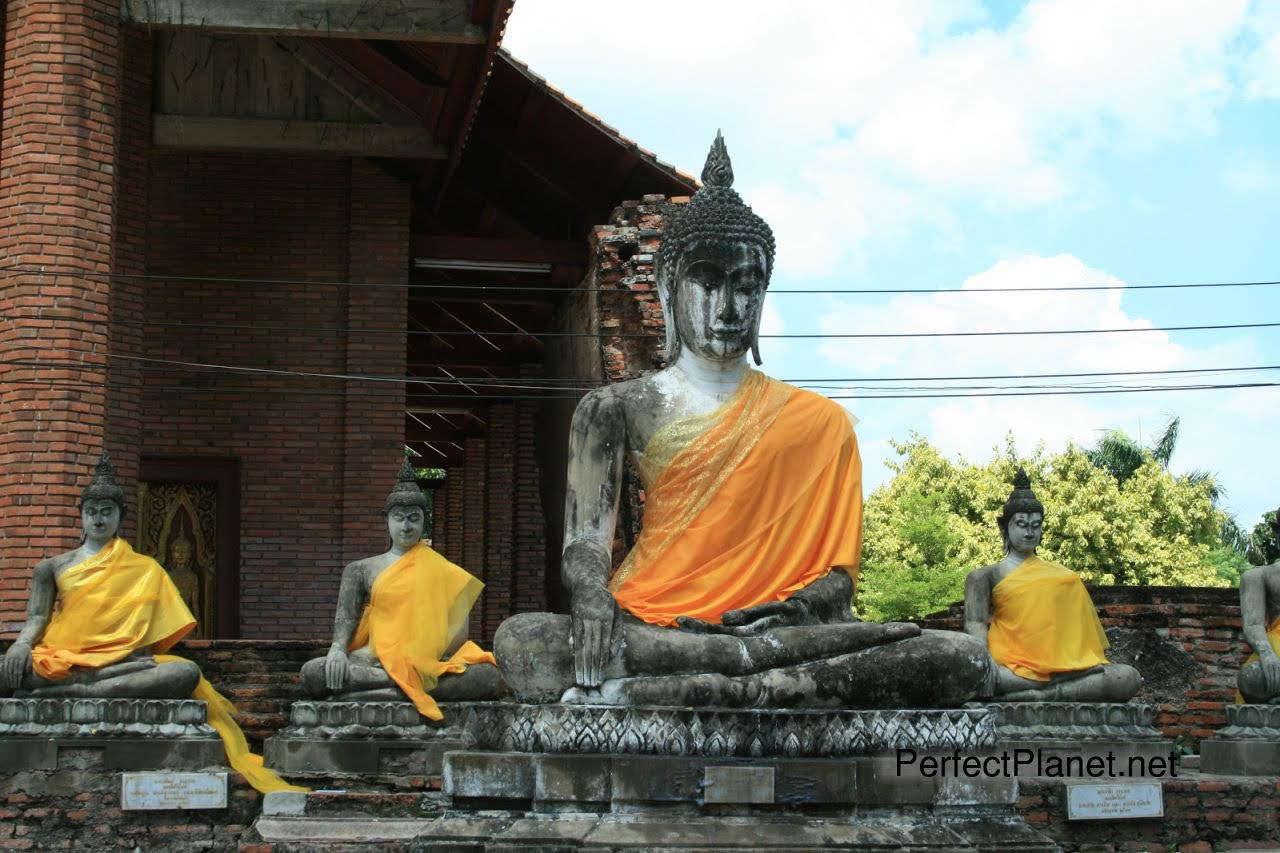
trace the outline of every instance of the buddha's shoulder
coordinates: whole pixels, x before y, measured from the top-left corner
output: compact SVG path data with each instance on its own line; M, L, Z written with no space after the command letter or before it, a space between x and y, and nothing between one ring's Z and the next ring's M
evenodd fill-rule
M840 403L814 391L777 380L769 380L790 392L790 400L803 410L806 417L815 417L830 423L843 431L846 427L852 432L858 421L857 417Z
M629 411L650 408L661 393L653 374L591 389L578 403L575 418L586 418L595 421L606 419L611 415L624 418Z
M1251 568L1242 573L1241 578L1242 584L1246 581L1261 583L1273 587L1280 588L1280 561L1275 563Z
M79 548L42 559L36 565L34 570L36 574L55 574L79 561Z

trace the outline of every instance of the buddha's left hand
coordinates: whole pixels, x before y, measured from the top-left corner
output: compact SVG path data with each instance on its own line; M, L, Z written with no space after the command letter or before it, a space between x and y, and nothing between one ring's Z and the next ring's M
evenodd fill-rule
M784 601L768 602L743 609L727 611L723 614L720 625L685 617L678 620L678 626L685 630L710 633L724 633L739 636L755 635L774 628L792 626L817 624L819 621L803 601L792 599Z

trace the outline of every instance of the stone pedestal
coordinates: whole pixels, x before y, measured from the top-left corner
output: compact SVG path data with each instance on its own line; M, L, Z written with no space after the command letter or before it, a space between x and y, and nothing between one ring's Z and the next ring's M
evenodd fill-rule
M102 749L101 766L107 769L138 770L173 769L196 769L224 765L225 757L221 740L207 722L207 706L203 701L140 699L0 699L0 766L9 771L57 768L59 750Z
M596 706L551 704L477 703L471 707L464 726L468 742L474 749L534 753L559 753L733 757L835 757L866 756L902 748L920 750L979 750L996 745L995 718L983 708L928 710L779 710Z
M467 717L468 705L443 703L444 723L434 724L421 717L415 706L407 702L360 702L296 701L290 708L290 725L265 741L264 763L282 773L371 774L387 776L428 776L441 774L444 752L464 747L463 722Z
M989 709L995 717L999 752L1014 753L1017 776L1058 776L1057 767L1066 768L1066 776L1104 778L1159 777L1172 775L1172 744L1154 725L1155 707L1149 704L1119 703L1011 702L968 705ZM1105 766L1107 771L1101 776L1087 769Z
M1213 738L1203 741L1200 746L1201 770L1206 773L1230 775L1280 776L1280 705L1265 705L1244 704L1226 706L1227 726L1217 731Z

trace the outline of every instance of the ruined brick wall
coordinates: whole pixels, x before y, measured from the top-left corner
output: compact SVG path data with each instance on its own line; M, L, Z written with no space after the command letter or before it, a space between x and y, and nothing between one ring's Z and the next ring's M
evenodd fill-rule
M1237 589L1173 587L1095 587L1089 589L1112 644L1107 656L1113 661L1131 664L1143 674L1144 685L1136 699L1158 705L1156 724L1168 737L1205 738L1225 724L1224 704L1234 701L1237 673L1250 650L1242 635ZM946 612L918 621L926 627L963 631L963 605L958 603Z
M1274 779L1237 777L1226 780L1185 778L1164 780L1164 817L1142 820L1066 821L1065 785L1059 780L1020 780L1017 809L1030 825L1048 835L1066 851L1098 853L1141 851L1191 853L1212 853L1216 851L1273 849L1280 834L1280 797Z

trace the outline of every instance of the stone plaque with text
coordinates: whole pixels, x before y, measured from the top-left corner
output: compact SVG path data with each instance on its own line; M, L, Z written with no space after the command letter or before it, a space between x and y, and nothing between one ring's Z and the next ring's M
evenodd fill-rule
M726 766L706 766L704 774L704 802L708 804L771 804L775 802L774 779L774 767Z
M222 772L127 772L122 774L121 808L125 810L181 810L227 808L228 773Z
M1123 783L1074 783L1066 785L1068 820L1102 820L1151 818L1163 816L1163 795L1162 784L1157 781L1136 781Z

